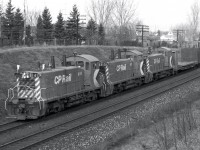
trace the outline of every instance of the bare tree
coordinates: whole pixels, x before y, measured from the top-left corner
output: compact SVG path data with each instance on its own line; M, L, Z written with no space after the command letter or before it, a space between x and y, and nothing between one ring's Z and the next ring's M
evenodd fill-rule
M198 0L197 0L192 4L191 9L191 14L189 15L189 19L190 25L192 32L192 37L194 41L197 35L199 25L200 13L200 6L198 2Z
M132 28L133 30L133 23L136 18L135 16L136 8L136 4L134 0L91 0L91 5L88 10L88 15L92 18L98 23L96 24L102 23L105 28L107 36L108 39L112 40L112 43L114 43L118 45L121 45L123 41L127 41L133 39L134 34Z
M31 26L36 26L38 18L41 13L40 11L36 10L29 10L31 11L27 10L27 16L26 14L27 19L26 17L27 24L29 24Z
M3 10L3 3L1 1L0 8L0 39L2 36L2 24Z
M137 8L134 0L118 0L116 1L115 2L115 10L113 14L113 23L114 21L115 25L120 26L126 25L126 24L130 23L130 21L134 19L135 15L136 9Z
M127 28L129 28L128 26L133 22L135 18L133 17L135 17L136 9L136 4L134 0L119 0L115 1L115 7L114 12L112 18L112 22L113 20L114 25L118 27L118 39L120 44L121 46L121 44L124 39L124 37L126 33Z
M100 23L104 26L106 26L111 15L114 7L113 3L114 4L113 0L91 0L91 5L88 9L88 15L95 20L96 23L100 24Z

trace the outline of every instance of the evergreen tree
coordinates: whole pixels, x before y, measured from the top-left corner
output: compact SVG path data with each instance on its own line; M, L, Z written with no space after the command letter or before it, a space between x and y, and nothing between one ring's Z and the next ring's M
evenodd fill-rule
M8 5L7 3L7 7L4 18L3 19L3 35L9 39L10 40L10 44L12 44L13 31L14 23L14 12L13 12L15 8L12 6L11 0L9 0Z
M52 18L48 8L46 6L42 14L43 31L44 39L46 41L53 38L53 29Z
M55 38L60 39L64 39L65 37L65 32L64 23L62 15L62 13L59 13L58 17L57 15L57 22L55 24L55 34L54 32Z
M3 17L4 19L3 14L3 7L4 6L0 5L0 24L1 22L0 27L0 37L1 39L3 34L2 33L2 27Z
M36 30L36 35L37 39L40 44L43 42L44 36L43 27L43 23L41 15L40 14L37 21Z
M70 16L67 21L67 39L73 43L73 41L76 41L76 44L78 44L78 40L82 39L81 38L81 36L79 32L78 31L81 27L79 21L80 23L80 15L79 13L76 5L74 5L73 8L72 13L71 11Z
M94 43L95 40L96 42L97 37L96 32L97 34L96 30L97 32L96 22L91 18L88 22L86 29L87 29L86 38L88 42L89 46L90 45Z
M105 40L105 31L102 23L100 23L98 30L98 41L99 39L98 43L99 45L103 45Z
M26 35L25 42L26 40L26 45L30 46L33 42L33 37L31 35L31 26L29 25L27 26L26 27Z
M14 17L14 21L13 34L13 39L15 44L20 44L22 43L24 28L24 19L22 13L21 13L19 8L18 8L15 13Z

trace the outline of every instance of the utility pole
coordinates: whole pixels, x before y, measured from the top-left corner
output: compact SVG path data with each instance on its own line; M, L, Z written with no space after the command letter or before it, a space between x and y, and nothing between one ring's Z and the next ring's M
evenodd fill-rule
M173 30L173 31L176 35L177 39L177 46L179 43L179 35L183 35L183 32L186 30L175 29L177 30Z
M77 15L76 18L76 45L78 45L78 32L79 28L78 30L79 20L78 19L79 15Z
M3 8L3 1L1 1L0 6L0 38L2 41L1 37L2 39L2 22Z
M141 32L142 46L143 48L144 44L143 46L144 42L144 33L149 33L149 26L145 25L136 25L136 30L137 32ZM140 37L140 36L139 35L139 37Z
M24 0L24 26L23 39L23 43L25 46L26 42L25 44L26 32L26 0Z
M2 4L0 7L0 38L2 38Z
M83 21L83 20L87 20L85 19L86 17L86 15L77 15L77 18L76 17L77 21L76 24L77 22L76 27L76 45L78 45L78 37L79 39L78 35L79 31L79 21L82 20L82 22L80 24L85 24ZM79 17L85 17L83 18L78 18Z

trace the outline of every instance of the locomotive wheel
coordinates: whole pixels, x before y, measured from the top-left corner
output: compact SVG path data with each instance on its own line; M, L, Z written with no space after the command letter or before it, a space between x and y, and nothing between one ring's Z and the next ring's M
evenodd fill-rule
M145 83L148 83L152 81L153 77L152 73L148 72L147 73L145 77Z
M64 110L64 103L60 102L59 101L58 112Z
M50 111L49 106L46 110L46 111L45 115L49 115L50 113Z
M92 99L92 101L96 100L97 98L97 94L94 93L91 99Z
M124 86L122 84L118 86L118 92L122 92L124 90Z
M159 78L159 77L156 73L153 78L154 80L158 80Z

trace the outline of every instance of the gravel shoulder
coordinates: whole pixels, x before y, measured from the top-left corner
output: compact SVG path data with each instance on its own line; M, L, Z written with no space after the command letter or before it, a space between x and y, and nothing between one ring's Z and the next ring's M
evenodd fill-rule
M178 110L179 116L176 114L171 115L163 120L153 124L146 128L139 129L136 131L138 131L136 135L130 136L128 138L117 141L121 144L115 144L108 149L113 150L147 150L145 149L152 150L159 150L164 148L161 137L164 137L163 130L163 122L165 122L167 134L166 136L167 138L166 142L167 141L169 145L168 149L171 150L187 150L191 149L196 150L200 149L200 117L199 119L200 113L200 100L198 100L192 103L192 113L194 117L194 122L196 127L194 129L186 131L186 135L182 138L178 137L179 136L174 137L174 131L172 121L172 119L179 117L181 118L183 113L181 112L185 112L188 111L184 108L179 111ZM161 136L159 136L158 132L155 131L159 130ZM176 138L176 142L174 142L175 137ZM171 143L169 143L170 141L171 139Z

